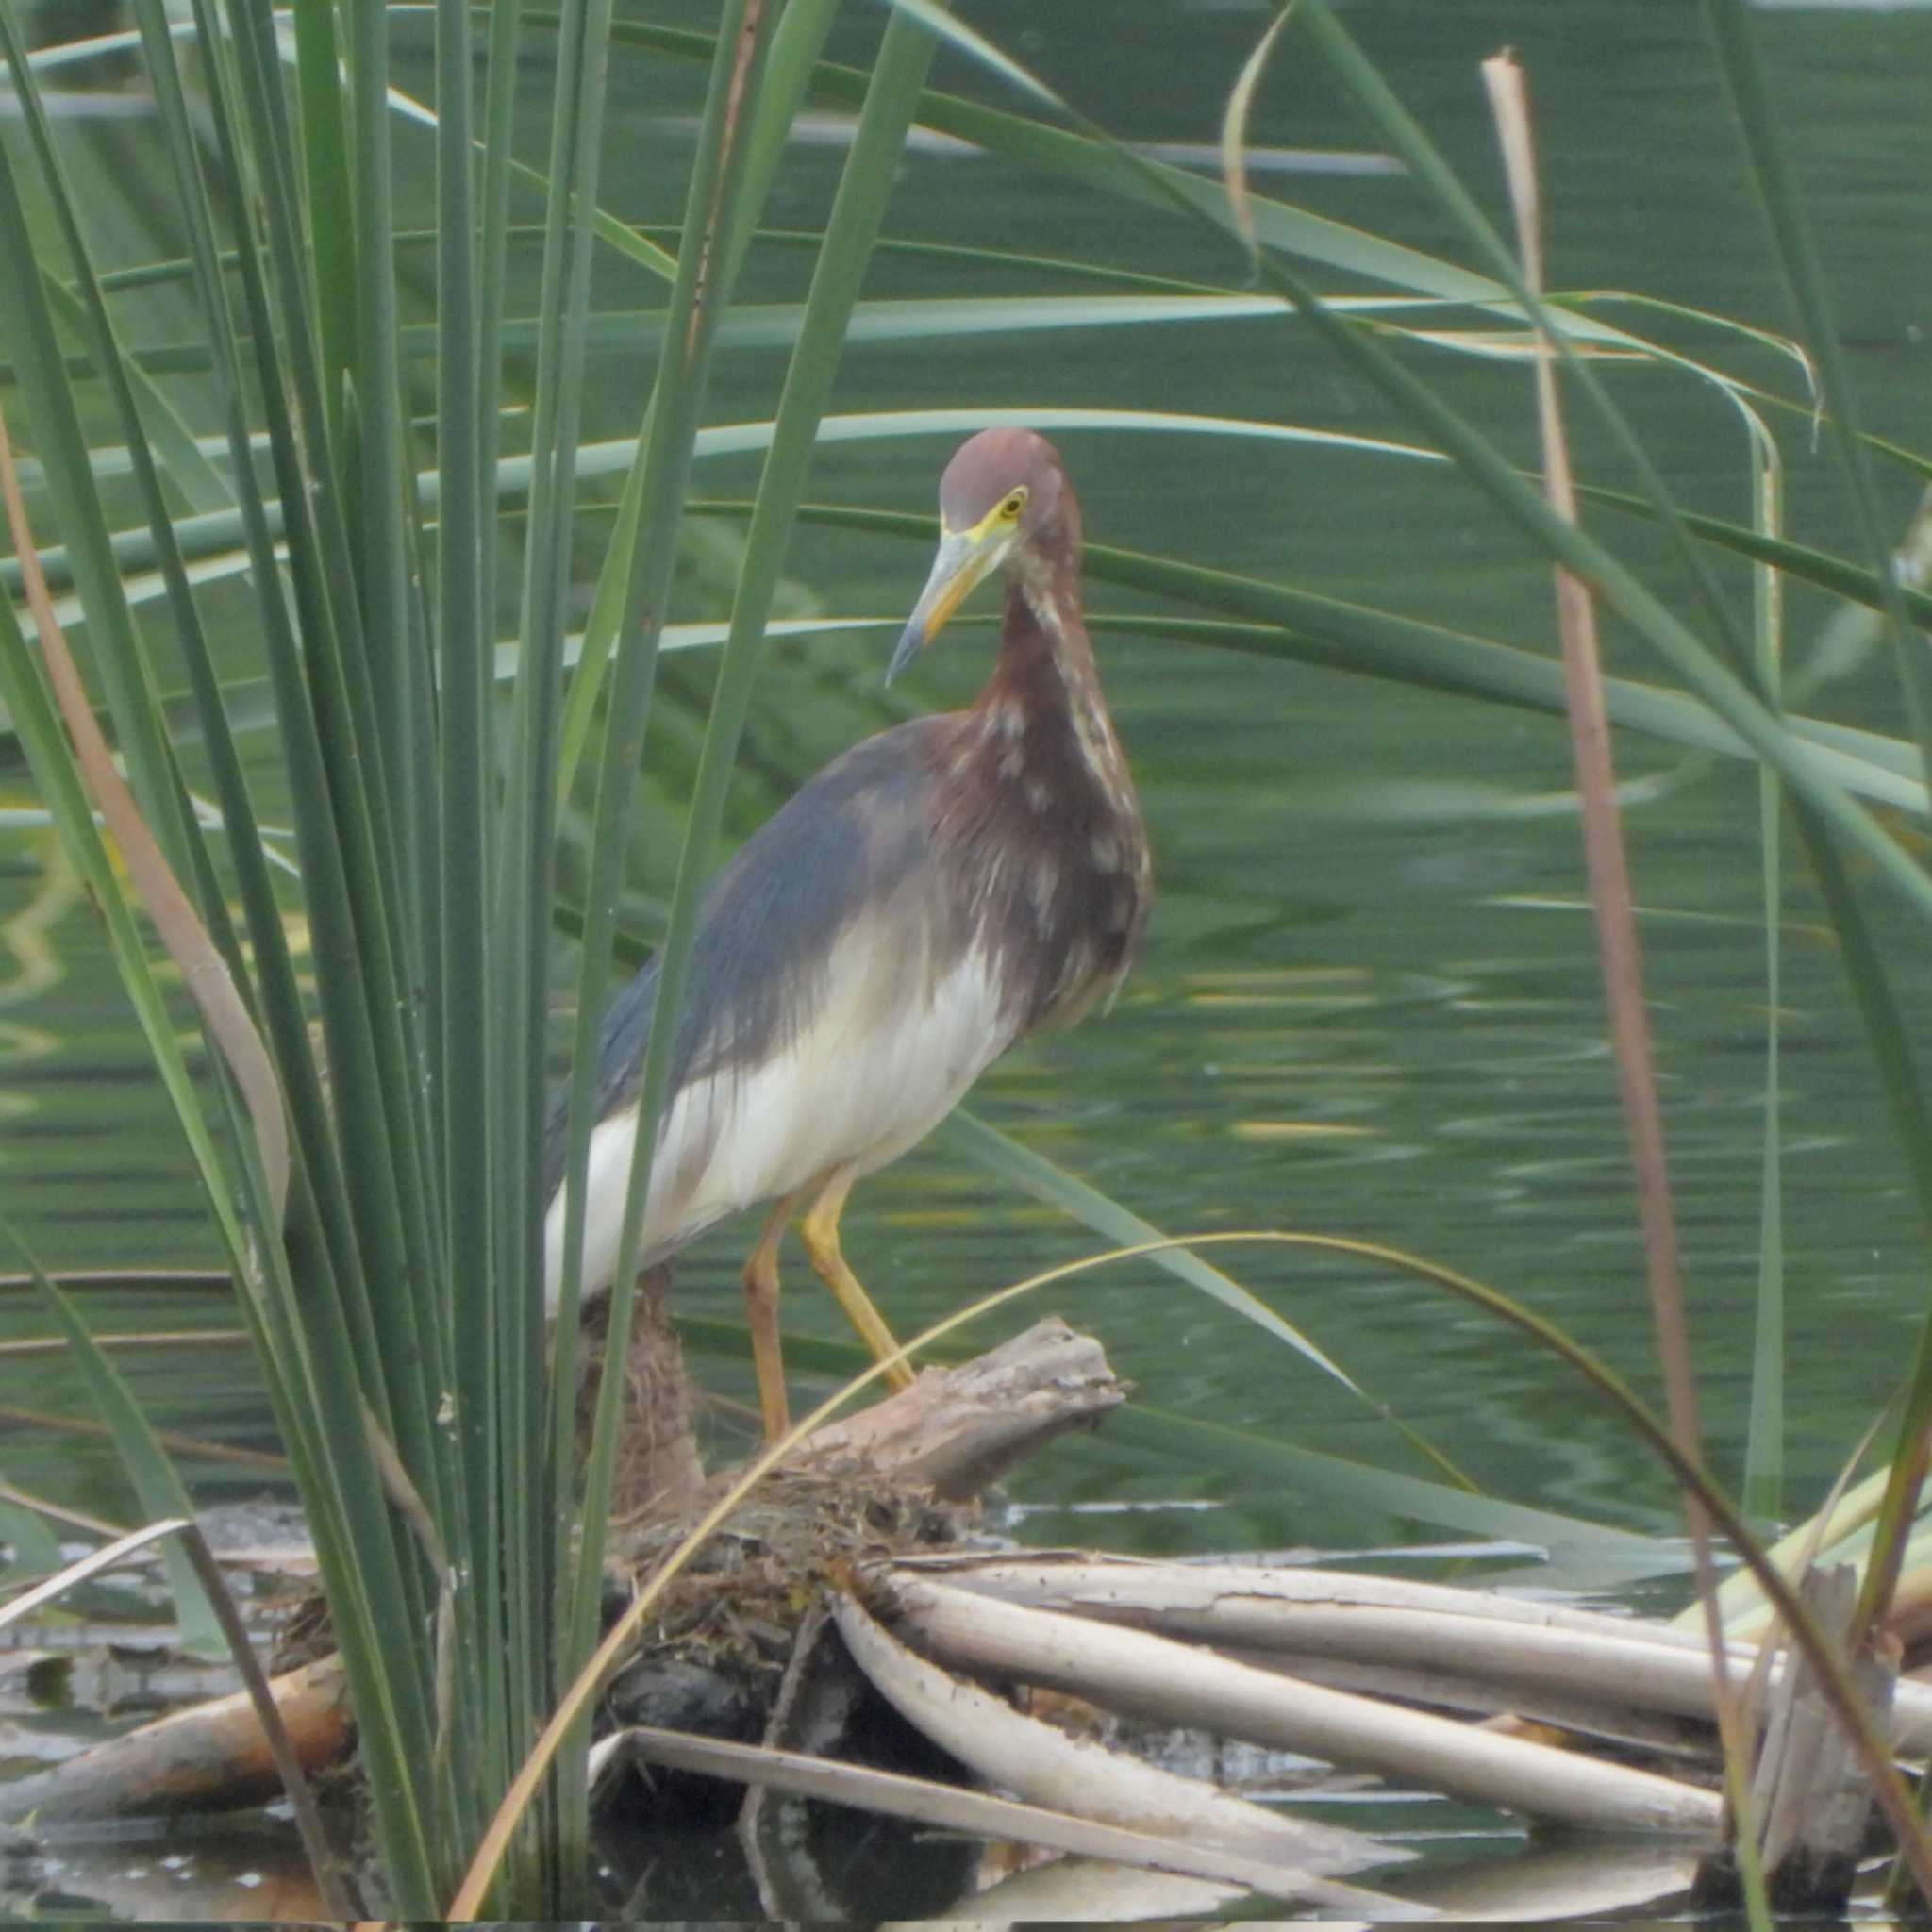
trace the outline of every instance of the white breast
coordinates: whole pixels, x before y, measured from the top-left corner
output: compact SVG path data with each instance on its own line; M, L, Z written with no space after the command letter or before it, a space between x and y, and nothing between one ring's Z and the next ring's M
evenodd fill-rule
M669 1106L651 1175L641 1264L661 1260L719 1219L741 1208L818 1183L843 1169L862 1176L897 1158L944 1118L980 1074L1010 1043L1014 1031L990 958L976 948L942 971L923 957L928 936L878 921L860 921L838 941L824 965L822 994L774 1056L757 1068L722 1070L691 1082ZM615 1274L622 1212L636 1140L635 1110L604 1121L593 1131L590 1153L583 1282L586 1296L608 1290ZM561 1270L565 1194L557 1191L545 1223L546 1299L555 1305Z

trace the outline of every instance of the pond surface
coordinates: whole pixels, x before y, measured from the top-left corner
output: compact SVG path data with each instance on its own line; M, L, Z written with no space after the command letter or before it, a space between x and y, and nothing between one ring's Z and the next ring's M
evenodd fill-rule
M1090 599L1103 674L1154 835L1159 897L1143 960L1111 1017L1014 1053L975 1090L974 1109L1171 1232L1289 1226L1358 1235L1475 1274L1553 1317L1648 1394L1657 1388L1643 1273L1559 722L1108 628L1107 613L1149 608L1104 586ZM1477 60L1507 44L1527 67L1538 119L1553 284L1629 289L1782 330L1790 324L1694 9L1607 0L1354 7L1351 25L1478 193L1501 208ZM1718 1469L1741 1464L1760 1208L1765 993L1756 773L1624 736L1619 775L1659 779L1626 812L1706 1424ZM1094 541L1170 553L1552 651L1548 574L1465 486L1431 466L1333 450L1057 430ZM0 840L0 1202L51 1267L193 1265L212 1258L184 1160L83 902L34 836ZM1867 1058L1807 881L1788 880L1784 960L1784 1235L1790 1298L1789 1513L1815 1503L1898 1373L1922 1319L1924 1253ZM1465 1307L1393 1274L1258 1249L1220 1260L1480 1481L1506 1495L1651 1532L1677 1522L1668 1484L1562 1367ZM1777 8L1761 16L1871 426L1912 448L1932 447L1932 258L1926 254L1932 9ZM858 349L835 409L1158 408L1411 440L1409 429L1294 326L1273 319ZM1216 1305L1130 1264L1013 1313L1011 1326L1054 1307L1094 1330L1148 1403L1366 1459L1402 1463L1402 1449L1359 1402ZM991 0L973 21L1121 134L1211 144L1224 93L1267 16L1229 0ZM1108 1444L1066 1446L1015 1482L1026 1538L1174 1553L1414 1541L1428 1526L1360 1520ZM860 1186L846 1221L848 1253L903 1333L979 1293L1094 1247L1091 1236L931 1148ZM890 232L1239 282L1220 243L990 159L924 149L908 158ZM1745 448L1728 407L1685 375L1630 371L1614 387L1683 502L1734 519L1746 515ZM266 1418L242 1352L197 1346L130 1358L131 1378L161 1424L258 1444ZM638 219L665 219L679 190L684 93L620 59L608 201ZM911 546L805 529L790 567L834 615L903 612L925 570ZM1368 168L1262 174L1261 190L1427 250L1451 241L1404 177ZM1266 147L1362 150L1368 139L1309 58L1291 46L1260 93L1252 137ZM949 439L831 446L818 493L885 508L926 508ZM21 1425L0 1440L5 1480L112 1517L128 1507L104 1451ZM834 691L858 730L891 715L874 693L885 643L837 639L774 659L774 705ZM1787 434L1791 531L1800 541L1850 547L1832 456ZM1520 371L1453 363L1456 402L1532 460L1527 384ZM731 1317L747 1230L725 1228L679 1261L678 1307ZM120 1293L88 1303L101 1329L225 1324L220 1299ZM984 673L986 631L965 627L908 680L918 703L963 703ZM748 350L724 360L711 422L767 415L778 358ZM800 145L771 219L809 223L841 158L836 140ZM82 1405L58 1357L0 1367L0 1403L42 1411ZM1893 674L1876 659L1829 691L1832 716L1896 730ZM591 435L625 434L642 360L611 355L593 373L614 413ZM838 1337L841 1323L797 1263L787 1332ZM1788 377L1685 324L1673 339L1783 391ZM795 299L801 256L753 264L754 298ZM701 466L706 494L748 494L757 469L743 457ZM850 739L791 732L797 777ZM1636 641L1609 627L1611 668L1656 676ZM936 83L992 98L958 55L941 54ZM1794 596L1790 638L1802 649L1831 609ZM876 27L860 10L831 52L856 58ZM872 293L918 293L919 268L897 261ZM1915 491L1895 471L1880 478L1899 526ZM6 1333L42 1332L25 1302L0 1307ZM749 1377L705 1357L706 1378L742 1394ZM1904 922L1874 893L1881 937L1896 942Z

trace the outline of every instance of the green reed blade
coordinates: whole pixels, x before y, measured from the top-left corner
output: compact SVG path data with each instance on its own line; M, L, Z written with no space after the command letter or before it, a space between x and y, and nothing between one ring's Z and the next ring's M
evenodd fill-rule
M19 1255L43 1304L66 1341L74 1364L108 1432L125 1477L149 1521L176 1517L192 1519L195 1511L183 1483L118 1371L66 1296L52 1282L20 1235L4 1218L0 1218L0 1232ZM225 1657L227 1648L219 1618L191 1563L172 1539L162 1552L184 1649L201 1657Z
M1780 270L1813 358L1865 555L1885 588L1885 605L1906 715L1922 750L1927 780L1932 784L1932 662L1908 624L1889 562L1890 546L1866 445L1860 434L1857 397L1817 245L1790 152L1790 142L1772 95L1750 11L1740 0L1705 0L1706 18Z
M1775 773L1760 768L1758 782L1766 996L1757 1273L1753 1323L1753 1360L1741 1497L1746 1511L1756 1519L1772 1523L1781 1515L1786 1409L1782 1143L1784 1131L1782 1085L1783 881L1783 788ZM1764 563L1753 570L1753 627L1760 687L1781 704L1784 587L1777 571ZM1775 530L1782 523L1782 471L1772 454L1753 449L1753 500L1757 523Z

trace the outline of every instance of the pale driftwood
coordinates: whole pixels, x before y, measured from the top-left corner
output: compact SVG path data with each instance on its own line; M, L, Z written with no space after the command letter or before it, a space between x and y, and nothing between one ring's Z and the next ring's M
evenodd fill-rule
M1513 1717L1701 1763L1714 1762L1718 1755L1714 1730L1697 1721L1605 1699L1572 1695L1457 1672L1412 1669L1401 1665L1216 1644L1218 1654L1282 1674L1339 1690L1483 1717Z
M1126 1388L1114 1377L1097 1341L1075 1333L1059 1317L1049 1317L981 1357L952 1370L925 1370L910 1387L867 1410L820 1428L808 1441L798 1459L833 1468L846 1462L890 1472L897 1479L928 1485L944 1501L977 1495L1063 1432L1092 1426L1125 1399Z
M967 1552L908 1556L906 1566L964 1588L1039 1607L1110 1616L1132 1622L1157 1619L1165 1632L1265 1643L1276 1608L1367 1607L1430 1613L1641 1641L1707 1657L1704 1638L1661 1624L1495 1591L1315 1567L1212 1561L1176 1562L1072 1551L990 1555ZM1747 1665L1753 1653L1748 1646L1733 1645L1732 1654Z
M280 1795L282 1788L259 1721L246 1692L237 1692L161 1718L132 1732L92 1746L52 1769L0 1786L0 1813L16 1820L33 1814L38 1829L142 1816L174 1816L264 1803ZM302 1768L312 1773L339 1760L352 1740L345 1681L339 1657L330 1657L270 1680L271 1690Z
M1237 1885L1271 1897L1283 1897L1284 1869L1275 1863L1113 1826L941 1784L835 1761L641 1727L618 1734L618 1744L642 1761L730 1780L763 1783L817 1799L991 1838L1011 1840L1082 1856ZM1382 1918L1429 1918L1434 1913L1391 1896L1333 1881L1303 1880L1349 1910L1374 1911Z
M1661 1776L1602 1763L1489 1730L1288 1679L1160 1637L1060 1612L1031 1609L880 1566L868 1575L874 1608L922 1651L951 1666L1075 1692L1114 1709L1165 1723L1184 1724L1422 1783L1431 1789L1558 1823L1716 1839L1722 1809L1716 1795Z
M1712 1707L1708 1659L1699 1652L1655 1645L1623 1632L1615 1636L1419 1610L1395 1610L1368 1606L1282 1605L1225 1621L1215 1616L1158 1619L1150 1627L1189 1641L1291 1652L1443 1674L1475 1675L1490 1683L1520 1686L1525 1693L1582 1696L1685 1716L1708 1717ZM1223 1629L1224 1622L1238 1625L1240 1636Z
M1564 1695L1583 1695L1708 1721L1714 1716L1708 1649L1700 1638L1652 1623L1456 1588L1322 1570L1232 1565L1160 1563L1077 1556L1035 1557L910 1557L903 1570L1007 1601L1099 1617L1184 1640L1251 1650L1275 1649L1476 1675ZM1890 1740L1907 1756L1932 1754L1932 1687L1900 1683L1891 1711ZM1758 1658L1756 1645L1732 1643L1727 1652L1741 1674Z
M1224 1849L1285 1867L1282 1884L1298 1883L1298 1874L1327 1876L1401 1860L1409 1855L1362 1835L1276 1812L1044 1724L933 1666L890 1635L853 1599L841 1596L834 1600L833 1614L847 1647L871 1683L908 1722L989 1783L1012 1792L1030 1803L1134 1830Z
M1799 1656L1793 1668L1781 1672L1769 1698L1752 1795L1761 1861L1772 1901L1782 1908L1840 1912L1847 1901L1874 1806L1871 1784L1825 1699L1807 1658ZM1857 1583L1851 1565L1808 1571L1798 1585L1801 1598L1822 1628L1842 1640L1854 1623ZM1896 1670L1869 1656L1854 1660L1853 1669L1871 1708L1882 1722Z

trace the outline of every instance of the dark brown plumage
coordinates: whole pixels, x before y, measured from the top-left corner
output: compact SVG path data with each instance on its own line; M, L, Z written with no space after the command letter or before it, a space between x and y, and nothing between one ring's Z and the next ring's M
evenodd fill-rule
M891 1337L839 1252L838 1221L851 1183L897 1157L943 1118L987 1064L1031 1030L1072 1022L1116 991L1139 949L1152 891L1146 838L1131 782L1102 696L1081 610L1079 508L1052 445L1027 430L991 429L958 450L941 481L941 545L889 675L918 655L977 581L1004 568L1007 600L995 668L969 710L913 721L880 733L834 760L775 814L720 873L702 908L644 1216L643 1263L663 1258L727 1212L764 1199L776 1202L744 1275L767 1434L782 1432L785 1411L776 1327L777 1241L797 1206L808 1257L877 1354L891 1353ZM614 1002L603 1030L588 1193L583 1286L591 1294L609 1287L636 1127L638 1088L658 979L648 965ZM562 1097L550 1115L546 1269L553 1300L562 1269Z

